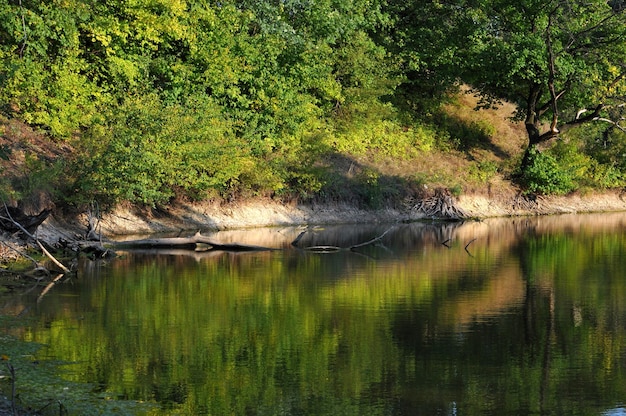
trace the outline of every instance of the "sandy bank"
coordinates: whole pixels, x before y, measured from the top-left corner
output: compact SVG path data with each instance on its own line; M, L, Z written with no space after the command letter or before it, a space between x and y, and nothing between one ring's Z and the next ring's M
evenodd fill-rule
M410 204L402 209L365 210L342 204L316 205L284 204L271 200L256 200L231 204L203 203L170 206L165 210L141 211L122 207L103 215L100 223L102 235L109 236L127 234L143 234L187 230L219 230L265 226L316 224L362 223L377 223L411 221L417 221L426 218L424 214L412 208ZM545 215L572 213L626 211L626 193L616 191L611 192L580 194L558 197L538 197L534 199L524 198L514 194L493 196L483 195L463 195L456 200L457 205L472 217L481 218L514 216ZM84 232L87 222L87 216L83 214L75 218L67 219L51 217L40 227L39 236L45 239L56 240L60 237L71 237L76 233Z

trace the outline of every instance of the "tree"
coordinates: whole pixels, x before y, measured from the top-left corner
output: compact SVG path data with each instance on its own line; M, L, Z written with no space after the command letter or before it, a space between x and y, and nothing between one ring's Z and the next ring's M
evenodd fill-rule
M542 1L480 0L457 2L446 7L468 9L472 19L473 32L469 32L466 26L461 29L467 32L466 42L458 57L464 63L463 80L470 83L482 98L482 105L486 107L494 105L502 98L517 103L519 118L525 122L529 143L522 166L526 166L533 147L557 137L569 129L594 121L604 121L622 129L623 111L626 100L626 10L624 0L588 0L558 0Z
M439 1L409 2L402 0L388 0L385 11L393 21L379 40L396 60L403 80L395 95L395 103L400 107L406 107L410 111L422 116L440 105L450 93L458 79L462 61L459 57L460 51L471 36L466 31L474 32L475 28L472 10L459 4L445 4Z
M56 137L69 137L80 129L93 123L99 116L99 105L105 101L102 94L89 78L87 64L82 56L79 27L90 13L84 3L73 1L55 2L18 1L0 3L0 86L0 109L3 113L20 118L28 123L46 127Z

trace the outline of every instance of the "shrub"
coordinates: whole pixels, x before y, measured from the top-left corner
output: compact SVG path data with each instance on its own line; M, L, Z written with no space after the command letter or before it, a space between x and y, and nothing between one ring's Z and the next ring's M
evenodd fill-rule
M193 198L202 198L207 193L226 193L231 186L236 186L240 176L254 169L254 162L249 153L249 147L230 136L228 124L220 115L218 109L208 100L200 99L185 107L163 105L156 96L147 96L137 99L131 99L110 117L106 126L90 129L79 144L80 152L79 160L75 161L76 186L80 193L77 198L96 198L114 202L123 200L153 205L165 202L178 192Z
M585 186L593 188L614 188L623 186L623 175L615 162L608 160L603 163L601 157L599 160L597 154L590 154L585 150L584 145L580 140L571 139L567 141L563 140L558 141L550 151L557 159L562 169L568 172L574 182L579 186Z
M471 178L480 183L486 183L496 175L499 169L498 164L493 161L482 161L475 164L470 165L469 170L470 179Z
M521 177L522 182L530 193L551 194L565 194L574 190L576 186L570 174L560 166L555 157L546 152L540 152L536 147L532 146L527 150L527 163L522 172Z

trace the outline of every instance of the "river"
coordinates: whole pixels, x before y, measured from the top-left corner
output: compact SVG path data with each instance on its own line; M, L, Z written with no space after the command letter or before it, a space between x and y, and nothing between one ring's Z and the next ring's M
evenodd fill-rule
M5 324L0 350L11 337L33 343L32 353L10 358L17 372L16 386L22 400L51 414L221 415L626 415L626 213L484 220L464 223L423 223L311 227L299 242L300 247L327 245L348 247L387 233L377 244L329 253L310 252L290 246L302 228L268 228L220 232L210 236L217 241L261 245L279 250L240 253L167 251L131 251L109 260L80 259L78 274L45 290L41 284L2 295L0 313L18 318L18 323ZM39 375L43 368L52 370L61 381ZM6 395L10 385L5 376L0 386Z

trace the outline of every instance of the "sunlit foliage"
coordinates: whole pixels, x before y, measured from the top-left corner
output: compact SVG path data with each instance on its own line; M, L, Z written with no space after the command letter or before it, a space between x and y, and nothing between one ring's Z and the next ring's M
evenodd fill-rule
M532 128L554 116L562 130L580 109L602 104L601 117L614 120L624 116L617 104L624 93L624 11L601 0L588 5L573 0L549 6L492 1L454 4L368 0L282 1L227 0L222 2L174 0L101 1L85 0L22 1L0 3L0 110L6 116L18 118L47 133L50 140L65 140L79 151L65 158L67 172L55 172L56 180L68 184L58 192L71 202L94 199L152 204L166 203L174 196L197 198L240 195L305 196L323 195L326 182L319 163L335 153L354 156L376 154L391 158L410 158L421 152L465 150L486 140L483 125L467 126L447 122L440 108L461 81L470 83L491 105L499 99L510 99ZM600 162L600 171L621 170L623 163ZM558 93L559 110L550 105L548 90L554 87ZM585 147L591 154L603 158L601 149ZM610 179L610 187L622 183Z

